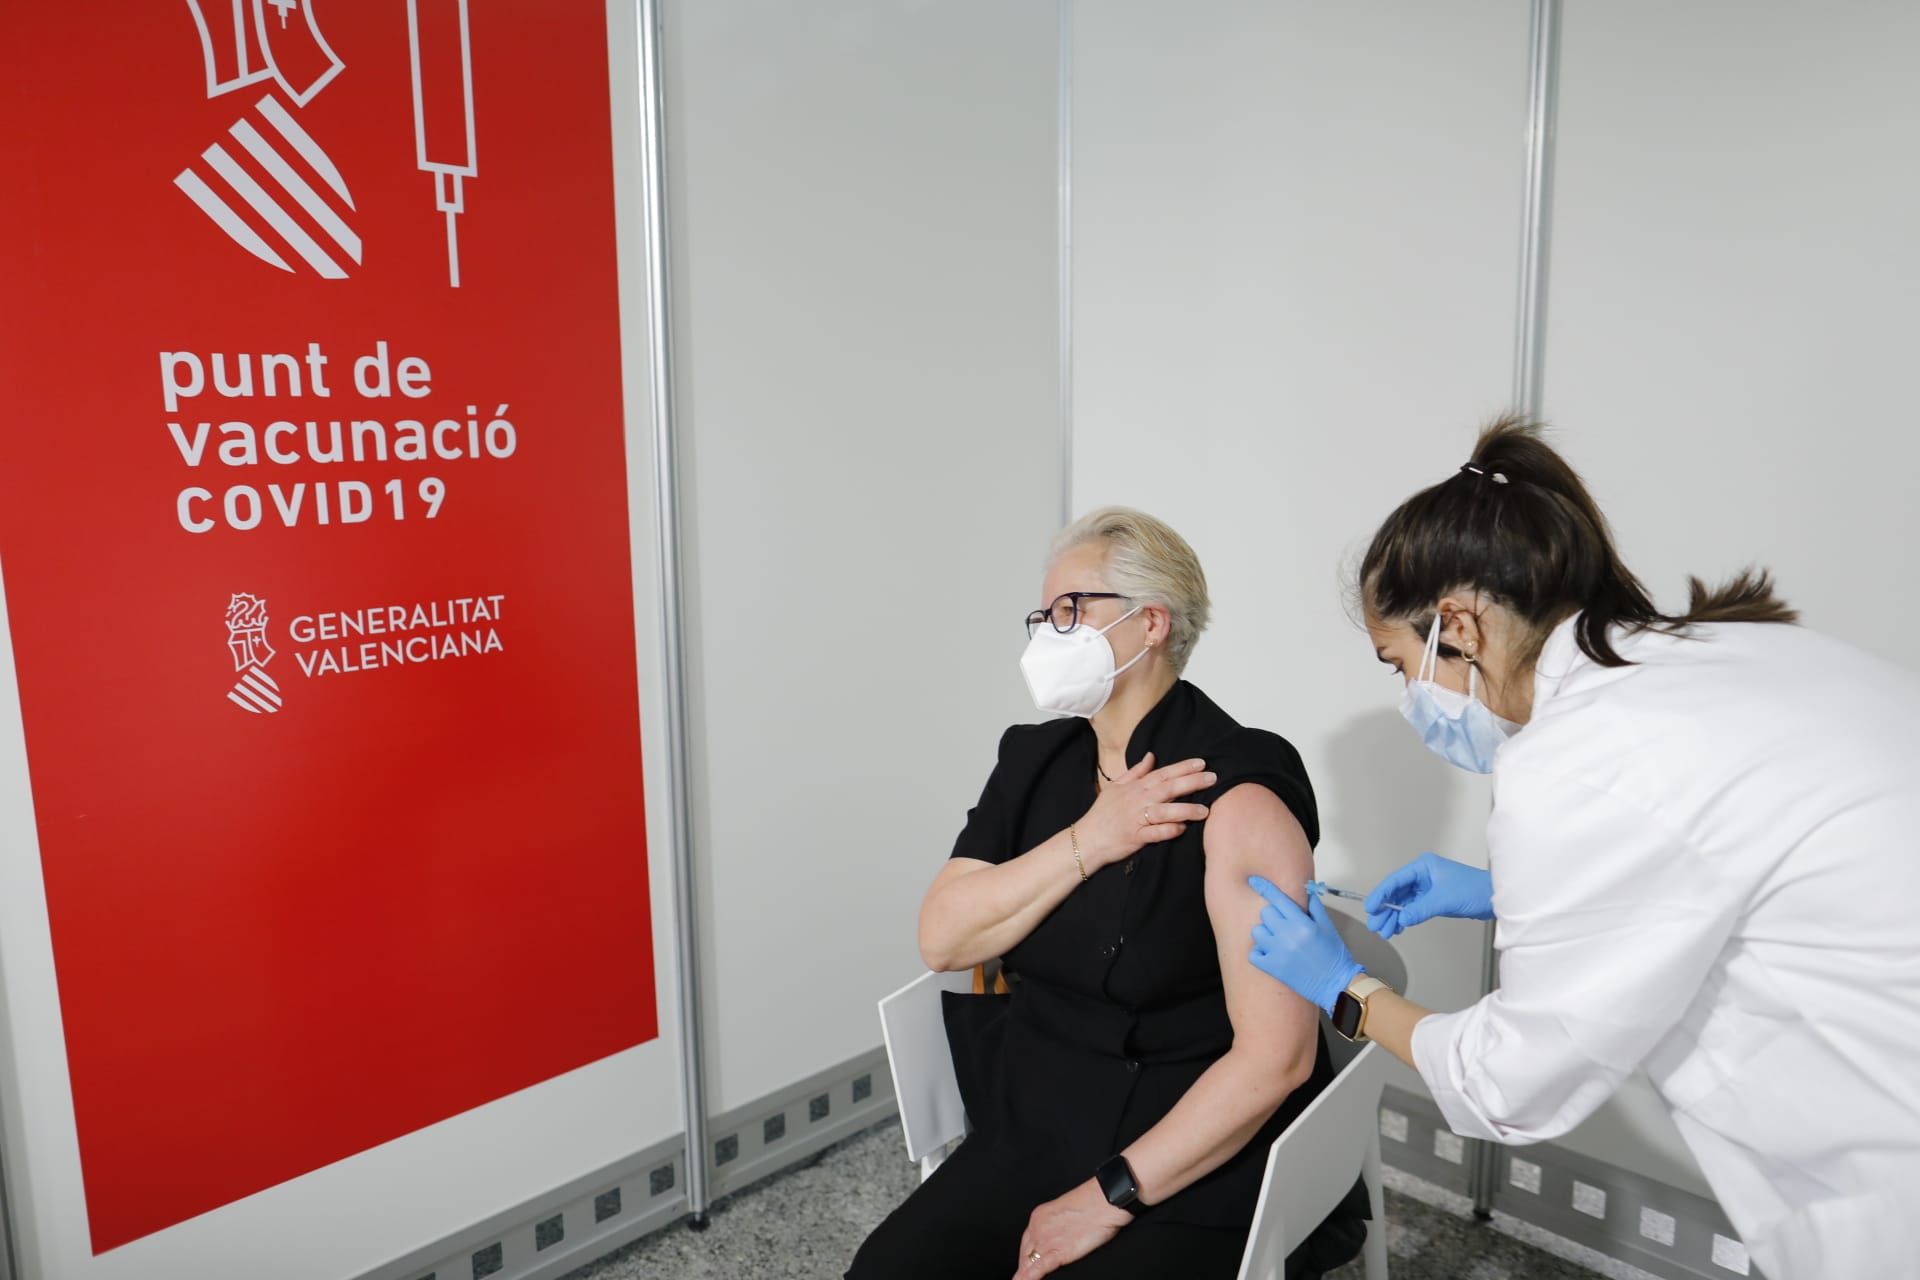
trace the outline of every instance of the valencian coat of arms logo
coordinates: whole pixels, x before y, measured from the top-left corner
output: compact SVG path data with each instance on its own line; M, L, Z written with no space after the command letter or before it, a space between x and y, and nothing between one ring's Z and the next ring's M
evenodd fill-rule
M253 714L275 714L281 709L283 700L278 685L265 669L276 653L266 639L268 620L266 599L246 593L236 593L231 596L225 619L228 635L227 641L239 678L226 696L234 704Z

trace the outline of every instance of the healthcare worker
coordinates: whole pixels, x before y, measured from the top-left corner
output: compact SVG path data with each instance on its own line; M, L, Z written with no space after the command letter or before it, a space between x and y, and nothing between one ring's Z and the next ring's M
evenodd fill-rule
M1396 509L1375 537L1360 569L1360 601L1376 655L1407 680L1402 710L1424 743L1454 766L1494 775L1486 871L1427 853L1384 879L1365 900L1370 925L1385 937L1438 915L1495 920L1500 987L1460 1013L1431 1013L1361 973L1315 893L1305 909L1264 880L1253 883L1271 902L1255 932L1251 963L1327 1010L1341 1030L1376 1041L1419 1071L1455 1133L1514 1145L1554 1139L1590 1116L1637 1067L1650 1076L1759 1271L1772 1280L1872 1280L1920 1275L1920 683L1910 671L1798 626L1763 572L1710 592L1696 580L1686 614L1662 615L1616 553L1607 523L1577 475L1530 424L1507 418L1484 430L1470 464ZM1860 547L1889 562L1884 587L1908 606L1903 547Z

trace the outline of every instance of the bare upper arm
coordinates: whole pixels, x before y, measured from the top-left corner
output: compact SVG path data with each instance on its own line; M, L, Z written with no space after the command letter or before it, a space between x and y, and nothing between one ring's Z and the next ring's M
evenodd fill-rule
M1310 1003L1252 966L1247 959L1251 936L1265 902L1248 883L1249 876L1260 874L1305 906L1305 883L1312 875L1312 852L1303 829L1289 808L1268 787L1243 782L1214 801L1204 832L1206 903L1216 939L1228 1008L1237 1045L1254 1049L1273 1062L1277 1077L1290 1065L1309 1068L1316 1048L1319 1011Z

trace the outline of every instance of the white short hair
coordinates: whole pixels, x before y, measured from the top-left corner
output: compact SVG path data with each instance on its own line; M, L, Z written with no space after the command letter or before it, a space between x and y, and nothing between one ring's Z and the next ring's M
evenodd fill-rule
M1070 550L1089 542L1104 546L1106 588L1129 598L1134 605L1162 605L1170 615L1170 632L1164 653L1175 674L1183 672L1196 642L1210 621L1210 602L1204 570L1190 545L1167 524L1148 514L1128 507L1107 506L1086 514L1056 536L1049 554L1049 565Z

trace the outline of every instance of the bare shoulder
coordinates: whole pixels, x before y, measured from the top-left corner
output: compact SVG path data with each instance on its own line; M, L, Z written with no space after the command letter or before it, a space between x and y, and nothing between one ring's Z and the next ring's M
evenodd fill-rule
M1296 855L1308 866L1311 862L1311 851L1305 831L1292 809L1266 785L1248 781L1232 787L1212 802L1202 841L1209 864L1228 863L1257 869L1274 859Z

